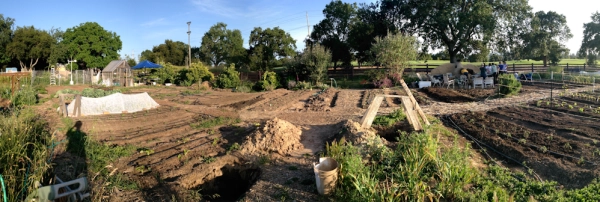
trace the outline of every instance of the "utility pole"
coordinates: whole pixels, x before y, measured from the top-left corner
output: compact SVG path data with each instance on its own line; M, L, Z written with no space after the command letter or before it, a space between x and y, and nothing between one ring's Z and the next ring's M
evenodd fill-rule
M310 37L310 30L309 26L308 15L306 11L307 28L307 37Z
M188 29L188 33L187 31L188 37L188 62L187 66L188 68L191 67L191 51L190 38L191 30L190 32L190 27L191 21L189 21L188 23L187 21Z

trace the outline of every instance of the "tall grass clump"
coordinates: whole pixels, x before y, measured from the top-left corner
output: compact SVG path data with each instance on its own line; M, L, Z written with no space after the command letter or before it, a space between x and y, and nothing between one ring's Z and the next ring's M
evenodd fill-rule
M396 148L389 148L380 144L361 149L348 142L341 141L333 143L327 147L327 152L341 164L341 175L338 188L334 197L340 200L357 201L411 201L438 200L442 198L452 200L465 198L462 189L474 179L475 173L468 163L467 159L469 148L462 150L452 146L441 153L436 135L431 135L433 131L429 129L421 133L405 134L401 135Z
M22 201L29 193L34 191L34 181L43 181L45 175L50 167L49 162L50 155L48 149L51 139L51 135L47 129L47 123L38 116L30 109L13 110L12 112L0 115L0 174L3 176L8 198L8 201Z
M372 138L363 146L356 146L342 139L327 146L327 155L337 160L340 165L340 171L336 189L331 197L336 201L600 201L599 183L598 178L585 187L580 189L564 190L558 187L556 182L548 181L541 182L522 172L512 172L508 169L493 165L486 168L476 169L472 166L469 160L472 151L468 145L462 146L455 140L459 137L454 135L454 144L442 146L438 138L446 136L451 132L441 125L437 123L425 128L424 132L408 134L401 132L397 147L392 148L382 143L379 137Z

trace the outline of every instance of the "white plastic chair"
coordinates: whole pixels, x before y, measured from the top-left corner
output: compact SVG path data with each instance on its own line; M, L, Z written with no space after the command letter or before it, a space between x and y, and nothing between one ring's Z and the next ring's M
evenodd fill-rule
M484 84L483 77L476 77L478 78L474 78L473 83L473 88L475 88L479 85L483 88L484 88Z
M90 194L83 192L88 189L87 182L87 178L85 177L79 178L71 181L65 182L56 177L58 184L45 186L41 186L38 181L36 182L37 192L33 192L27 197L26 201L33 201L34 199L38 199L35 201L52 201L56 200L60 198L67 197L72 201L76 201L81 200L90 196ZM69 186L77 184L77 188L73 189L72 190ZM65 189L64 193L59 193L59 189Z
M454 89L454 82L456 82L452 79L453 80L449 79L448 74L444 75L443 78L444 82L442 86L445 85L446 85L448 89L450 85L452 85Z
M486 79L484 81L484 87L491 86L489 87L494 87L494 82L493 77L486 77Z
M437 79L431 75L428 75L429 78L432 83L432 86L435 86L437 84L439 86L441 86L441 81L438 79Z

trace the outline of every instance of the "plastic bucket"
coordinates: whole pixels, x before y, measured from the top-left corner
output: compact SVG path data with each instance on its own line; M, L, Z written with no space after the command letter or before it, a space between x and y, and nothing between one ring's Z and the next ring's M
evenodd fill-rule
M319 164L314 164L314 170L316 182L318 193L322 195L326 195L330 194L334 190L338 176L338 168L339 166L337 161L333 159L328 157L324 157L319 159Z

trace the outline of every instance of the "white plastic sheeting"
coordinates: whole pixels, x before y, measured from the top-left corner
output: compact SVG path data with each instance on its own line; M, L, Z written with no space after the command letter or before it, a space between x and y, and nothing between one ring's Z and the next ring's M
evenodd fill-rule
M125 94L117 93L109 95L104 97L97 98L81 97L81 114L84 116L93 115L110 114L131 113L140 111L144 110L148 110L159 106L145 91L144 93L134 94ZM67 107L68 115L75 115L74 110L75 100L73 100Z

